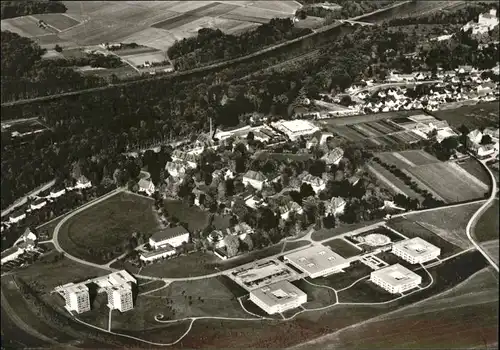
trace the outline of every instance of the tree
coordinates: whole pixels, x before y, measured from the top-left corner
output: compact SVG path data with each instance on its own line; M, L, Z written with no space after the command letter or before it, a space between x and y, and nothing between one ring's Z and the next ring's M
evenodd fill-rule
M492 139L490 135L483 135L481 140L480 143L482 145L487 145L492 143Z
M244 237L243 242L246 244L249 251L252 251L254 247L254 244L251 235L248 234Z
M58 52L62 52L63 50L63 48L57 44L56 44L54 48L55 51Z
M139 188L138 184L135 180L131 179L127 182L127 187L129 191L133 192L137 192Z
M236 255L237 255L239 249L240 243L238 236L233 235L229 235L224 238L224 241L226 245L226 246L228 257L232 257Z
M314 196L315 194L315 193L311 185L307 183L302 183L302 184L300 187L300 194L301 198L305 198L310 196ZM301 204L300 202L299 204Z

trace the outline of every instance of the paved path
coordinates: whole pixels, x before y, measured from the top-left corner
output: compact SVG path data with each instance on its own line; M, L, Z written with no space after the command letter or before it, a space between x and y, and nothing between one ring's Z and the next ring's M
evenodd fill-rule
M498 265L478 243L474 239L472 235L472 231L476 224L478 218L491 206L496 199L497 188L497 184L494 176L492 172L483 160L481 163L487 171L490 176L492 184L492 188L490 196L488 199L471 218L466 228L466 233L468 238L475 247L485 258L496 271L499 272L499 268Z

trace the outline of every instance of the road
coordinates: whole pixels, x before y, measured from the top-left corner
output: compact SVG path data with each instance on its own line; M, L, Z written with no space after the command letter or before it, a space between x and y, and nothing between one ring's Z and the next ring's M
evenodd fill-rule
M491 179L492 184L492 188L490 196L488 199L471 218L466 228L466 232L467 236L470 241L474 246L485 258L496 271L499 272L499 268L497 264L488 254L474 239L472 235L472 231L474 228L478 218L489 208L496 199L497 189L497 183L494 176L492 172L489 168L484 161L480 161L489 174Z
M17 207L23 205L27 202L28 197L37 195L37 194L50 188L55 185L55 179L44 185L34 190L33 190L24 196L20 198L19 198L10 206L1 212L1 216L2 218L7 215L11 212Z

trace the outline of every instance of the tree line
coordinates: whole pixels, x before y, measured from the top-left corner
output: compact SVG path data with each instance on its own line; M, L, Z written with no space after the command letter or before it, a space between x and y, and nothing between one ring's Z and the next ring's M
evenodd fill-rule
M28 15L50 13L63 13L67 11L67 7L63 3L59 1L40 1L26 0L24 1L2 1L0 7L1 19L5 19Z

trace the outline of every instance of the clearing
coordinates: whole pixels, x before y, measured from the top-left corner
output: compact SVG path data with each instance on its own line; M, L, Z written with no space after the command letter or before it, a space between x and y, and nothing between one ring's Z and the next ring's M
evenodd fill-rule
M59 242L62 247L71 254L83 259L96 263L104 263L120 255L126 242L134 232L139 232L148 236L160 227L153 211L153 200L145 197L126 192L121 192L103 201L94 205L77 214L64 223L59 232Z

